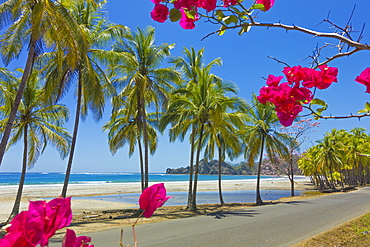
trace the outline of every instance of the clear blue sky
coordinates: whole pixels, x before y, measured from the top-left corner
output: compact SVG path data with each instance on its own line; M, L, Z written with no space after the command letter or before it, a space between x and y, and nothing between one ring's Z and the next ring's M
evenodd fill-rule
M198 20L196 30L184 30L176 23L169 22L162 24L152 21L149 14L153 6L151 0L133 0L129 1L115 0L109 0L106 6L110 21L128 26L134 30L138 27L144 28L148 25L156 26L156 37L157 43L176 43L172 53L175 57L181 55L183 47L194 47L198 49L205 47L205 63L220 56L224 62L222 66L211 71L224 79L235 82L239 88L239 96L249 100L252 92L258 93L259 88L265 84L264 78L269 74L282 75L283 65L277 63L266 56L273 56L293 66L298 65L306 66L310 60L302 60L308 57L317 45L321 46L326 43L338 44L336 40L317 38L302 33L291 31L287 32L280 29L252 28L249 33L239 36L236 31L229 31L223 36L214 35L202 41L204 36L218 29L218 26ZM326 23L319 24L330 14L330 20L342 28L346 23L355 4L357 9L351 23L355 30L360 30L365 21L369 19L370 1L358 0L313 0L309 1L297 0L276 0L275 5L271 10L265 13L259 13L257 22L278 22L297 25L318 31L328 32L334 30ZM95 123L90 116L85 122L81 122L72 172L139 172L139 164L136 152L129 160L127 148L121 149L112 157L107 144L107 134L102 132L101 127L109 119L110 109L106 108L104 117L99 123ZM370 51L364 51L347 58L341 58L328 65L339 68L338 83L334 83L329 89L318 92L316 96L325 100L330 105L325 115L341 115L356 114L358 110L363 109L364 103L370 100L369 94L365 94L365 86L354 82L354 78L367 67L370 67ZM150 172L164 173L167 167L175 168L188 165L189 155L189 146L188 142L169 143L167 133L160 137L157 151L154 156L150 157ZM370 117L360 120L355 119L337 120L320 120L321 126L310 136L310 140L305 146L309 146L333 128L350 130L355 127L366 127L368 134L370 129ZM30 171L50 171L64 172L68 159L61 161L56 151L49 147ZM6 154L0 172L13 171L21 171L22 149L21 145L13 146ZM71 118L67 127L72 132L75 103L72 92L63 102L71 108ZM370 27L366 26L362 43L370 43ZM25 61L21 59L10 64L9 68L23 67ZM336 52L335 48L326 48L330 52ZM246 4L252 0L244 0Z

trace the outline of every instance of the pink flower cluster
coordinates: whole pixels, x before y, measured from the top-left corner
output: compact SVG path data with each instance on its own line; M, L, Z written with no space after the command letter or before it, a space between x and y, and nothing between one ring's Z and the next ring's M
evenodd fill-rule
M209 12L215 9L217 5L217 0L174 0L173 3L175 9L180 10L181 16L179 23L182 28L187 29L195 29L195 22L200 19L197 13L199 7ZM152 19L161 23L165 22L168 18L170 13L168 7L161 3L168 3L168 0L150 0L155 4L154 8L150 13ZM273 5L275 0L256 0L256 4L263 4L265 8L265 11L269 10ZM236 5L244 0L221 0L222 6L226 7ZM188 12L190 11L194 11L196 15L189 17Z
M139 204L140 208L144 210L143 214L146 218L150 218L153 214L157 208L163 206L166 201L172 196L166 198L166 188L164 187L164 183L158 183L160 184L155 184L145 189L139 198Z
M48 240L54 235L56 231L69 225L72 221L71 198L56 198L46 203L46 201L30 201L28 211L24 211L19 214L11 221L10 225L7 229L7 234L0 241L0 246L5 247L10 247L14 246L21 247L34 247L38 245L42 246L48 246ZM76 236L72 230L68 231L63 242L63 247L92 247L93 245L84 244L90 241L90 237L80 237L76 239Z
M333 82L337 82L338 69L333 67L329 67L326 65L319 66L319 71L310 68L306 68L299 66L284 68L283 72L288 82L280 83L283 78L283 76L276 77L272 75L269 76L266 82L267 86L261 87L258 98L259 102L265 104L269 102L275 105L275 110L279 119L281 124L285 126L290 126L294 120L303 109L301 104L308 104L313 98L310 88L327 89Z

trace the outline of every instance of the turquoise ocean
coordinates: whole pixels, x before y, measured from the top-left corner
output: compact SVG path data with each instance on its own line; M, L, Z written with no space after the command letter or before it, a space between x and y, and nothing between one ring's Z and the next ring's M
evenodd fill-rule
M72 173L69 180L69 184L91 184L114 183L126 183L139 182L141 181L141 177L139 173L106 173L102 172L93 173L88 172L84 173ZM49 173L45 172L28 172L26 174L25 185L40 185L63 184L65 173L51 172ZM164 174L159 173L155 174L149 174L149 182L164 182L189 181L189 175L184 175ZM0 172L0 186L9 185L18 185L21 173L15 172ZM222 180L233 180L256 179L256 176L230 175L223 175ZM199 175L199 181L209 181L218 179L218 175ZM264 178L271 178L273 177L264 176Z

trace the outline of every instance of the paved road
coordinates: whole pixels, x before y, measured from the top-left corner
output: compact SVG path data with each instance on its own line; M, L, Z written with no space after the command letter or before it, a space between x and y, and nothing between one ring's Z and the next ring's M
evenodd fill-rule
M336 194L293 202L247 208L240 210L191 218L172 220L149 224L140 225L136 227L137 236L140 247L146 246L161 247L220 246L224 247L245 246L261 247L268 246L289 246L320 233L331 229L345 222L362 215L370 211L370 186L352 192ZM119 229L83 234L92 237L92 243L97 247L109 247L118 246L119 238ZM126 228L124 244L132 246L131 229ZM51 244L51 246L60 246L60 244L56 245Z

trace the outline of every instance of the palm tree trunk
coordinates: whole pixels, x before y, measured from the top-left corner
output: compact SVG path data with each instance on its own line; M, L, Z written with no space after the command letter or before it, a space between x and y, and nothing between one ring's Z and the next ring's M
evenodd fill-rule
M31 37L28 55L25 67L17 93L16 97L12 106L11 110L2 138L0 145L0 165L1 165L5 152L8 141L17 112L23 95L24 89L27 83L29 77L32 72L33 67L34 63L35 52L36 40L34 40L31 35Z
M200 153L202 148L202 144L201 146L203 136L204 124L202 123L200 130L196 157L196 162L194 176L194 182L192 199L191 206L189 209L191 211L196 211L196 197L197 189L198 175L199 167Z
M263 156L264 144L265 140L265 136L262 136L262 141L260 153L258 168L257 175L257 179L256 196L256 204L259 205L263 204L263 202L260 193L260 181L261 169Z
M194 156L195 138L195 124L192 125L191 140L190 160L189 169L189 181L188 198L187 209L191 208L192 198L193 179L193 172Z
M146 117L144 102L142 104L142 111L143 127L144 151L144 155L145 173L145 182L144 187L147 188L148 188L149 184L149 162L148 158L149 154L149 149L147 128Z
M145 182L144 173L144 168L143 157L142 146L140 138L140 135L138 138L139 155L140 163L141 179L141 191L143 192L145 188L145 185L144 180Z
M67 193L67 189L69 181L72 165L74 154L76 143L78 130L79 124L81 107L82 91L82 81L81 74L79 77L77 102L75 120L74 129L72 139L71 148L69 156L69 158L66 171L64 183L61 195L64 199L66 197Z
M218 171L218 185L219 193L220 205L223 206L225 205L223 198L222 191L222 181L221 177L222 169L221 170L222 166L222 161L223 163L222 154L222 149L220 146L218 151L219 153Z
M290 171L290 176L288 176L290 180L291 186L291 195L292 197L295 196L294 179L293 162L293 150L291 150L290 155L289 165Z
M28 132L28 127L26 124L24 131L24 147L23 156L22 171L19 184L18 187L18 189L15 201L13 207L12 211L6 223L7 224L17 215L19 214L19 210L21 201L24 184L27 166L27 160L28 154L27 156L28 148L27 136Z

